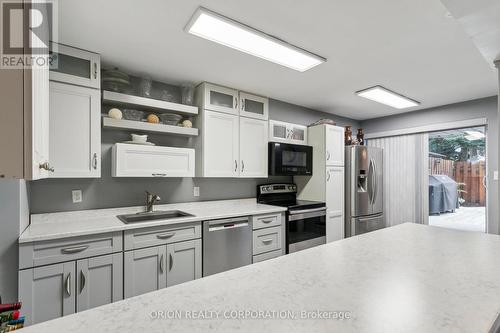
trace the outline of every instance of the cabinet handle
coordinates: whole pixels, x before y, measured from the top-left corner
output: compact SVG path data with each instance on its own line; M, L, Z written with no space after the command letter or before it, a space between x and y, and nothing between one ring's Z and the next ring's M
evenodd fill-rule
M82 269L80 272L80 295L85 287L86 282L86 278L84 273Z
M262 242L266 244L270 243L274 240L272 239L263 239Z
M245 99L241 99L241 110L245 110Z
M164 255L162 254L159 260L160 271L162 275L164 272Z
M95 62L93 63L94 71L94 79L97 79L97 63Z
M171 253L169 255L170 264L169 265L169 271L171 271L173 266L173 257Z
M155 177L165 177L168 175L165 173L153 173L152 176Z
M270 223L274 221L274 219L268 219L266 220L262 220L260 221L267 224L268 223Z
M234 171L236 172L238 168L237 160L235 160L235 170Z
M43 169L50 172L54 172L56 170L47 162L43 162L45 163L40 163L39 166L40 169Z
M93 159L92 163L94 171L95 170L97 170L97 153L94 153L93 155Z
M73 254L81 252L85 250L90 246L88 245L83 245L85 246L81 246L68 248L61 249L61 252L64 254Z
M234 108L237 109L238 107L238 98L236 97L234 97Z
M173 237L175 234L175 232L169 232L171 233L158 234L157 237L159 239L165 239Z
M327 181L330 181L331 175L329 171L327 171Z
M65 286L66 292L68 296L71 296L71 273L69 273L65 281Z
M327 151L327 157L326 155L328 161L329 160L330 160L331 155L329 151Z
M241 161L242 165L242 170L240 171L244 172L245 167L244 162L243 160Z

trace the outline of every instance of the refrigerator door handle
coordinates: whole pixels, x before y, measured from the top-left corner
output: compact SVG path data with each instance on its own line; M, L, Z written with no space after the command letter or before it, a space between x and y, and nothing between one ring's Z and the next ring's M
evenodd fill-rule
M369 203L372 204L373 202L373 161L371 158L369 162L368 175L368 182L369 190L368 188Z
M373 190L372 201L372 205L374 205L377 197L378 187L378 178L377 180L378 174L378 168L376 163L374 159L373 161L373 185Z

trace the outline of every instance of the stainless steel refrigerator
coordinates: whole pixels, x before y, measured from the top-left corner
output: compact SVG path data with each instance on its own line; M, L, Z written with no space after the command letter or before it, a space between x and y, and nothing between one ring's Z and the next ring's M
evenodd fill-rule
M345 229L346 237L350 237L383 228L385 227L385 222L383 208L383 151L381 148L362 146L346 146L345 151L345 194L346 210Z

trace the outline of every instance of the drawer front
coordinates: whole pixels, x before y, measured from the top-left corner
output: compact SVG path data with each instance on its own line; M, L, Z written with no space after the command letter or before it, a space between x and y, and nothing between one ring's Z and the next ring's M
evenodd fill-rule
M269 252L258 255L253 256L253 263L261 262L264 261L282 256L282 250L277 250L275 251Z
M255 230L265 228L271 227L280 226L282 221L280 212L277 214L271 214L255 216L252 216L253 229Z
M19 249L19 263L20 269L45 265L102 255L123 251L122 236L121 232L103 234L86 236L74 237L64 239L20 244Z
M177 224L175 225L154 227L150 228L127 230L124 233L124 246L125 250L130 250L173 243L183 241L199 238L201 238L201 222L196 222L194 223Z
M281 238L282 236L281 231L281 227L271 227L273 228L268 228L257 230L253 232L253 255L256 255L264 253L281 249Z

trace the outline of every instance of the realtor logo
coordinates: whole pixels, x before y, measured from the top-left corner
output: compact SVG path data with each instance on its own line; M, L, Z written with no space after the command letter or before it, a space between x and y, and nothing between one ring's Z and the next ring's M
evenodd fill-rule
M0 68L5 69L13 69L52 66L50 56L50 42L56 40L57 35L56 22L57 16L56 7L54 1L33 0L29 2L20 0L0 0L1 8L1 57Z

